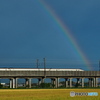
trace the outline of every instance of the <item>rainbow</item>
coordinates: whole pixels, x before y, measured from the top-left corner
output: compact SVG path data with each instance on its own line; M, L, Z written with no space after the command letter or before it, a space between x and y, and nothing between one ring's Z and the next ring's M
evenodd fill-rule
M76 53L77 53L84 63L86 65L87 69L88 70L92 70L92 66L90 65L90 61L88 60L86 56L82 51L78 45L78 44L75 39L71 34L71 33L64 23L62 21L56 14L52 9L51 7L50 9L50 6L46 4L43 0L38 0L38 3L41 5L42 9L46 11L46 13L47 13L51 16L52 20L56 23L61 30L64 35L67 36L68 41L69 39L70 44L74 49Z

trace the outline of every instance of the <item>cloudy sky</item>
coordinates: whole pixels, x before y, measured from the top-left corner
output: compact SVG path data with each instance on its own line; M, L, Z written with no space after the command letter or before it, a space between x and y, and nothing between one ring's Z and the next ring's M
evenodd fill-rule
M81 68L86 70L90 68L86 64L78 53L75 48L68 39L67 32L65 36L65 34L61 28L59 23L57 23L57 18L62 22L65 27L66 30L69 30L68 34L70 34L76 41L77 45L80 49L80 50L87 60L91 66L90 70L94 69L98 70L98 62L100 59L100 6L100 0L0 0L0 63L22 63L20 62L27 63L25 62L29 63L36 62L34 61L39 58L40 62L43 62L43 58L45 57L48 63L55 63L57 69L57 64L66 68L69 67L66 65L70 63L70 68Z

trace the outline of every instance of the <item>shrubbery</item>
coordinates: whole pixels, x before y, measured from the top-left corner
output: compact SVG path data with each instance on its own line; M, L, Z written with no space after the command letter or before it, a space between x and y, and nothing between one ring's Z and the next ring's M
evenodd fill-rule
M41 83L39 87L42 88L49 88L53 87L51 83Z
M4 85L0 84L0 88L3 88L3 86Z

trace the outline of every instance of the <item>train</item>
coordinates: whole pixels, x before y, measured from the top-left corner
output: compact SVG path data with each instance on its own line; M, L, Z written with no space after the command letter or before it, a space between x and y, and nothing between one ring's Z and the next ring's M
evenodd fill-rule
M85 71L81 69L55 69L49 68L51 69L47 68L49 69L43 69L35 68L37 69L31 68L0 68L0 71L45 71L43 70L48 71Z

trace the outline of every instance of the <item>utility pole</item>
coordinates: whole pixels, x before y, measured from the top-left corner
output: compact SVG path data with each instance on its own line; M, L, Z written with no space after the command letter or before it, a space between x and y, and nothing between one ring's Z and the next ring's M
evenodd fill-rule
M37 59L37 69L39 65L38 61L39 63L39 60Z
M47 59L43 58L44 62L44 77L46 77L46 60Z

